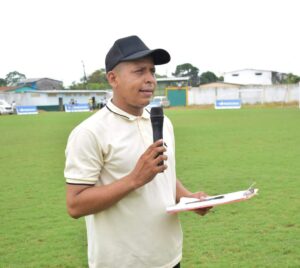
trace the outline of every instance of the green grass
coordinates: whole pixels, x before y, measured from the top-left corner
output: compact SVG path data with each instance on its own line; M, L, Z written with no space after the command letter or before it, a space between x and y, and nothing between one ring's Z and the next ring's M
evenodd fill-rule
M204 217L188 212L180 214L184 235L184 257L182 263L182 268L215 267L300 267L300 163L300 110L295 108L281 109L277 108L249 109L236 110L166 110L174 125L176 138L177 175L187 187L194 191L202 190L210 194L223 193L245 189L254 181L260 190L260 195L248 201L214 208L214 212ZM84 219L74 220L67 215L65 207L65 183L63 175L65 145L71 129L91 113L41 113L36 116L0 116L0 123L0 217L0 267L86 267L86 243Z

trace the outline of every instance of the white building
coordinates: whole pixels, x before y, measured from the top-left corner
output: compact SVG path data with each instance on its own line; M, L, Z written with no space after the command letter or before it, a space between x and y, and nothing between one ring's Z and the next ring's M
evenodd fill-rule
M245 85L268 85L279 84L286 75L286 74L273 71L266 70L248 69L241 69L243 70L238 70L224 73L224 82L227 83L231 83Z
M53 111L62 111L64 104L70 104L71 102L75 102L79 104L88 104L90 99L92 99L96 106L105 98L106 100L112 96L112 90L34 90L30 89L23 92L0 92L0 99L4 99L9 103L15 102L17 106L37 106L38 110Z

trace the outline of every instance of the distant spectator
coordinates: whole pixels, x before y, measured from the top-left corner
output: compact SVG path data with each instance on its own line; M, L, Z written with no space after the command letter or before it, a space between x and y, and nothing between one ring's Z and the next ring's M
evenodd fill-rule
M12 101L11 105L13 109L13 113L16 113L16 102L14 101Z
M91 97L88 102L89 102L89 107L90 111L93 111L93 100Z

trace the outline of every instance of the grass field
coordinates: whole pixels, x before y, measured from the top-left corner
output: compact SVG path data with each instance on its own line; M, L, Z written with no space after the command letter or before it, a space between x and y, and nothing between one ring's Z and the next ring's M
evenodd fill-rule
M245 189L255 180L260 195L248 201L214 208L214 212L202 218L190 212L180 213L184 234L184 257L182 263L182 268L215 267L300 267L300 134L300 110L295 108L249 108L238 110L193 110L177 109L165 111L174 123L177 153L177 175L187 187L194 191L203 190L210 194L223 193ZM57 113L53 112L30 116L0 116L0 123L0 217L0 267L86 267L86 245L84 219L74 220L67 215L65 207L65 183L63 175L64 161L64 151L68 135L73 127L91 114L89 113Z

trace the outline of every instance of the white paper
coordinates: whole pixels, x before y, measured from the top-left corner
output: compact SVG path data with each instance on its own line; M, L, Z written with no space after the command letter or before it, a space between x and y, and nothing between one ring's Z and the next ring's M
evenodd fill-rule
M200 200L196 198L191 198L185 197L181 198L179 203L173 206L170 206L166 209L168 213L176 213L181 211L185 211L194 210L200 208L210 207L236 202L247 200L251 198L257 194L258 190L259 189L247 189L247 190L235 192L224 194L213 196L209 196L204 200Z

